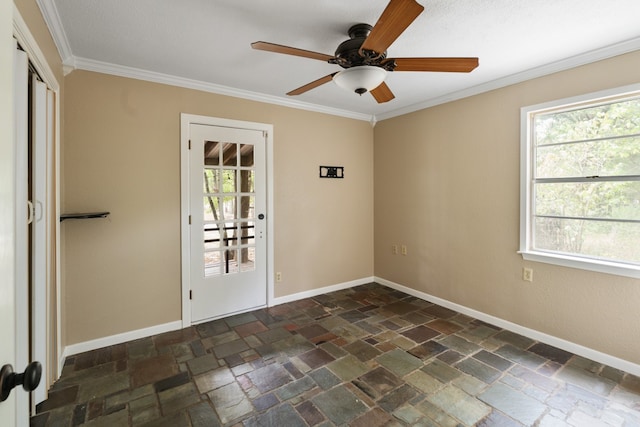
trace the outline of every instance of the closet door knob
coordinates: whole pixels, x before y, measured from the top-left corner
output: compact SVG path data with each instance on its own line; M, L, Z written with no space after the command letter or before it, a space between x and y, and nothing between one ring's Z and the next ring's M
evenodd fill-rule
M14 373L12 365L7 364L2 367L0 371L0 402L5 401L9 396L13 388L14 388L21 384L25 391L30 392L36 389L40 382L42 373L42 367L40 362L34 361L28 365L24 372L20 374Z

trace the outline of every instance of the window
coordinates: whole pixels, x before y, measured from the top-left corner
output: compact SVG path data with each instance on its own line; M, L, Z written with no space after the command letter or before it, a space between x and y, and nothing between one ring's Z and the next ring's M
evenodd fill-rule
M640 278L640 84L624 88L523 108L521 118L521 219L520 252L525 259Z

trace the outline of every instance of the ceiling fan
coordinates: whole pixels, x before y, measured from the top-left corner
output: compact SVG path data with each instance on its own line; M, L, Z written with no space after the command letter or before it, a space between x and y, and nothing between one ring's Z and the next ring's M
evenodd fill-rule
M478 66L478 57L436 58L387 58L387 49L425 8L414 0L391 0L374 26L363 24L355 24L347 31L350 38L339 45L334 54L335 56L262 41L251 43L253 49L303 57L324 61L341 66L343 70L328 75L288 92L290 96L302 94L332 80L339 86L361 94L370 92L378 103L388 102L395 97L384 81L387 72L398 71L441 72L470 72Z

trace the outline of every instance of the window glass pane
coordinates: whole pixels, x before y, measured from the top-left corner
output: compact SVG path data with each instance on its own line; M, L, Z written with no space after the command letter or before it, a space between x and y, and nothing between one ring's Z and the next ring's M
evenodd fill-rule
M206 193L219 193L219 188L220 178L219 180L220 173L217 169L204 169L204 187L203 191Z
M249 219L254 218L255 196L240 196L240 219Z
M204 252L204 273L205 277L220 275L222 270L221 271L221 267L222 253L219 251Z
M213 196L204 196L203 199L204 217L204 221L216 221L221 218L220 215L221 213L219 208L220 204L220 198Z
M219 228L217 224L205 224L204 229L204 246L205 250L219 249L221 245L221 237Z
M536 178L563 177L608 176L623 175L640 175L640 136L635 137L607 140L592 141L581 143L555 145L538 147L536 151Z
M238 272L238 251L234 249L224 250L224 261L225 263L223 267L223 274L230 274Z
M240 229L240 237L241 235L240 244L243 245L255 245L255 224L252 222L242 222Z
M542 183L536 185L535 196L535 214L541 215L616 219L631 220L640 220L640 181L614 181L610 182L553 183Z
M535 238L534 249L582 255L601 259L616 260L631 263L640 263L640 223L628 223L548 218L536 218L534 226Z
M222 148L223 152L223 166L237 166L237 150L238 144L232 143L226 142L228 143L224 143Z
M254 192L254 170L239 170L240 178L240 192L247 193Z
M222 172L222 181L223 179L222 189L224 193L232 193L237 191L236 180L236 170L224 169Z
M240 268L241 272L250 271L255 270L255 248L252 247L250 248L241 249L240 254L241 252L241 266Z
M204 148L204 164L207 165L215 166L219 165L219 143L211 141L205 141Z
M241 160L241 166L253 166L254 164L254 147L253 145L245 144L241 144L240 146Z
M536 137L536 145L573 141L577 141L615 136L621 136L640 133L640 97L638 98L618 101L605 104L559 112L553 112L536 115L534 126Z

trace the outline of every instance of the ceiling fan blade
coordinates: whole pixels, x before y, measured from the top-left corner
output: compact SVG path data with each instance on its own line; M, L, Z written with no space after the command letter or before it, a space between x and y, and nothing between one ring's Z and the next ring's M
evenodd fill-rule
M379 86L372 90L370 92L375 99L379 103L384 103L390 101L395 98L394 94L392 93L390 89L383 81Z
M261 41L258 41L251 44L253 49L272 52L303 57L325 61L334 58L333 56L312 51L305 50L287 46Z
M391 0L359 50L365 50L374 51L380 54L386 51L387 49L397 38L416 18L425 8L414 0Z
M440 58L389 58L383 62L395 61L396 65L393 71L417 71L440 72L470 72L479 65L479 60L475 57L469 57L467 58L462 57Z
M332 80L334 75L338 73L333 73L328 75L309 83L291 91L286 94L290 96L299 95L317 87L328 82Z

